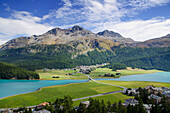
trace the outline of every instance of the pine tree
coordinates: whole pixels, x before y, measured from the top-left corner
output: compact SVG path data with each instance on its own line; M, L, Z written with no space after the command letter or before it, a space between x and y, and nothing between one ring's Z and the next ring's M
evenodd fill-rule
M107 113L107 109L103 99L102 100L101 104L102 108L102 113Z
M78 108L77 113L84 113L86 109L86 106L84 104L80 103L79 106L79 110Z
M111 102L109 100L107 103L107 111L110 112L111 110Z

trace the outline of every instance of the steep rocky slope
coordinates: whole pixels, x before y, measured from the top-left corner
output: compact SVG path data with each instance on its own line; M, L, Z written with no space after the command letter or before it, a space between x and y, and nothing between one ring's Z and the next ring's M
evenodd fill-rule
M76 44L81 43L82 48L91 48L95 47L96 44L99 43L98 45L101 46L107 46L104 48L108 49L112 45L117 45L121 43L131 43L135 42L133 40L129 38L125 38L119 34L112 31L105 30L105 31L95 34L90 31L86 30L83 28L79 26L74 26L74 27L67 29L55 28L41 35L35 35L28 37L20 37L9 41L3 45L0 46L0 50L15 48L25 47L29 46L38 45L46 44L44 45L61 44L68 44L72 46L74 46L76 42ZM79 45L78 48L81 48Z

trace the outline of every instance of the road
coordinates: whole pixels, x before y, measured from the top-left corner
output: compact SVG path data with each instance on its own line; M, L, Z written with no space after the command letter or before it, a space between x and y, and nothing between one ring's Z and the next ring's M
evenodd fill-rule
M123 90L118 90L120 91L116 91L104 93L90 96L80 98L74 99L71 100L74 101L90 98L93 97L96 97L110 94L116 93L123 92ZM124 89L128 89L126 88L121 86L108 84L106 83L102 83L95 80L88 75L87 74L83 74L86 76L91 80L97 83L108 85L118 87ZM27 108L32 108L37 106L27 106ZM5 109L0 109L0 112L3 111L7 110ZM9 109L13 109L14 110L19 108L6 108Z
M94 95L80 98L74 99L71 101L75 101L89 98L94 97L106 95L120 92L123 92L123 90L119 90L121 91L116 91L105 93Z
M126 87L115 85L108 84L106 83L102 83L98 81L95 80L88 75L87 74L83 74L86 76L91 80L97 83L108 85L118 87L124 89L128 89Z
M90 96L80 98L74 99L72 100L75 101L85 99L93 97L101 96L115 93L122 92L124 91L122 90L118 90L120 91L116 91L104 93ZM121 86L108 84L106 83L102 83L95 80L88 75L87 74L83 74L86 76L91 80L97 83L102 84L113 86L121 88L125 90L126 89L128 88L126 88Z

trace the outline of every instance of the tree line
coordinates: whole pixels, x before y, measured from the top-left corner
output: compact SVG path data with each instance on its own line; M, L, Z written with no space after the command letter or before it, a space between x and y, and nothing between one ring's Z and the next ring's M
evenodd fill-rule
M45 109L51 112L52 113L147 113L143 105L143 100L139 97L138 99L139 103L135 105L131 105L129 104L128 106L124 106L120 100L118 103L111 104L111 102L109 101L105 103L104 100L100 101L95 99L90 98L89 101L89 105L84 104L80 102L79 106L74 108L72 98L69 96L65 96L63 99L59 98L56 99L54 103L46 104L46 106L40 109L36 108L34 109L38 110ZM161 106L160 106L157 104L153 104L151 108L151 113L168 113L170 112L170 108L168 105L167 100L163 101ZM32 113L32 110L30 109L25 108L21 108L15 111L19 112L17 111L22 111L25 113Z
M96 49L92 51L87 52L87 55L79 54L74 58L73 56L77 54L79 51L70 46L66 45L44 45L40 46L36 45L38 46L33 46L29 47L14 49L0 51L0 61L6 62L8 63L12 63L18 66L29 70L33 70L47 68L51 69L54 68L61 69L68 68L72 68L81 65L91 65L104 63L108 62L109 63L119 63L124 64L127 66L135 68L152 69L156 69L168 71L170 70L170 47L162 48L138 48L124 47L116 46L111 49L113 50L107 50L103 51Z
M6 63L0 62L0 79L39 79L39 75L35 72L29 71L25 69L21 68L11 65L10 65Z

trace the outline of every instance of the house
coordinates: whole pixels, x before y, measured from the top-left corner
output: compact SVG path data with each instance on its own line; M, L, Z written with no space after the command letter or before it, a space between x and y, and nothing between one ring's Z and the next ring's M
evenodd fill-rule
M159 94L157 93L162 93L163 89L162 91L162 88L158 87L154 88L152 88L154 92L155 95Z
M116 73L116 75L121 75L121 73Z
M166 98L170 99L170 91L163 91L162 94L166 96L164 97L168 97Z
M157 95L157 94L162 92L163 90L163 89L159 87L147 86L144 88L147 89L148 93L151 93Z
M125 99L125 103L123 103L123 105L128 106L129 104L134 106L140 103L139 102L139 101L136 100L132 98L128 98L130 99Z
M125 89L123 92L123 93L131 96L136 96L134 95L139 94L139 92L138 92L134 89L130 89L132 88L128 89Z
M36 109L39 110L45 108L46 105L50 105L49 104L48 102L43 102L45 103L42 103L36 106Z
M50 71L50 69L44 68L43 71L45 72Z
M0 109L0 113L12 113L14 112L10 109L4 109L1 111Z
M148 113L150 113L152 106L152 104L143 104L144 107L147 112Z
M148 96L149 99L154 99L152 100L156 103L160 103L161 101L161 97L158 96L154 94L150 94L152 95Z
M109 73L104 75L106 77L110 77L112 75Z
M144 88L146 89L150 89L155 88L151 85L149 85Z
M45 109L37 111L33 111L33 113L51 113L51 112Z
M82 101L80 102L86 106L86 108L90 105L90 101Z
M74 75L74 73L67 73L69 74L65 74L68 75Z

